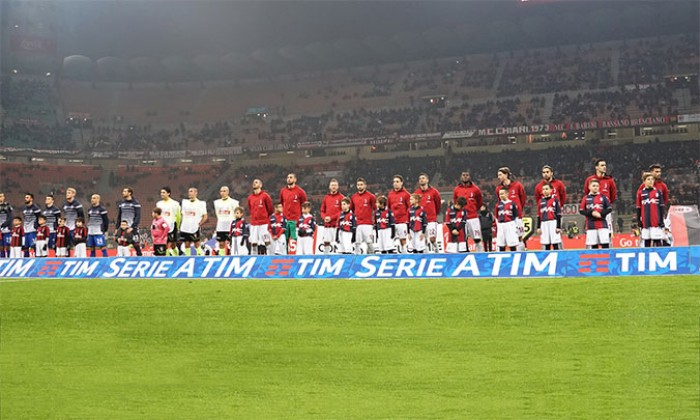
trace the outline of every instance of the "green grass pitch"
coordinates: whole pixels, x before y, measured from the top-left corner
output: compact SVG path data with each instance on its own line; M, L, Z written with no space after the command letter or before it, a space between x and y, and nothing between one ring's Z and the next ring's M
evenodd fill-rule
M700 278L691 276L571 279L330 281L42 280L19 282L0 280L0 419L68 418L95 419L352 418L551 418L555 417L616 418L699 418L699 360Z

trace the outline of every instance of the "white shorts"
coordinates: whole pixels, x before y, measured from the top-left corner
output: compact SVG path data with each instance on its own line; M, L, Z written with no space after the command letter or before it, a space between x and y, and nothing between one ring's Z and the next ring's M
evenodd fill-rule
M38 257L46 257L48 254L48 241L46 240L37 240L35 244L35 256Z
M557 226L557 220L549 220L541 222L541 229L542 231L540 239L541 244L545 245L554 244L560 244L562 241L561 234L556 232Z
M278 239L271 239L271 255L287 255L287 250L286 235L282 234Z
M230 243L231 249L230 254L236 256L249 255L248 249L245 243L245 237L241 236L237 237L232 237Z
M269 224L265 224L263 225L251 225L250 230L249 243L256 245L270 244Z
M517 235L519 238L523 236L524 234L524 224L522 218L517 218L515 219L516 227L516 231Z
M406 223L401 223L399 224L395 224L395 234L396 238L401 239L406 239L408 235L408 224Z
M425 237L422 232L410 232L411 235L409 241L409 247L416 251L421 252L426 250L426 244Z
M478 217L470 219L467 219L467 235L470 236L475 240L481 240L482 238L480 221Z
M10 250L10 258L23 258L23 252L22 247L11 247Z
M641 239L646 240L665 240L666 236L663 228L657 227L651 227L649 228L645 228L641 229Z
M347 254L355 252L354 251L352 237L352 232L340 231L338 235L339 242L338 245L338 252Z
M297 237L297 244L296 255L314 255L313 244L313 237Z
M612 233L613 223L613 213L611 212L612 213L608 213L605 218L606 222L607 222L608 228L610 231L610 233Z
M463 253L468 252L467 242L448 242L446 245L445 249L445 253Z
M608 244L610 243L610 230L606 228L599 229L588 229L586 232L586 244L587 246L591 245Z
M323 232L323 243L328 244L332 244L336 242L337 227L324 227Z
M62 247L60 248L56 248L56 257L67 257L68 255L68 251L67 247Z
M519 241L517 221L505 222L504 223L498 222L497 227L496 246L501 247L514 247L518 245Z
M438 223L436 222L429 222L427 223L426 232L426 236L429 238L435 238L437 237L438 227Z
M80 243L75 245L74 250L75 248L74 255L77 258L87 258L86 247L86 243Z
M378 231L377 246L378 244L377 250L382 251L386 251L395 250L395 246L394 241L391 236L391 228L383 229Z
M117 256L131 256L131 254L129 246L118 246L117 249Z
M374 229L372 225L358 225L356 230L356 234L355 243L365 243L374 244Z

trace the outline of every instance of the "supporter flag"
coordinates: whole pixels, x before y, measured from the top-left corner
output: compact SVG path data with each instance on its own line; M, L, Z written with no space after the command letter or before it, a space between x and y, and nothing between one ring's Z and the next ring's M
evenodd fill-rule
M671 231L673 238L673 245L677 246L700 245L700 216L697 205L677 205L671 206L668 214L670 221Z

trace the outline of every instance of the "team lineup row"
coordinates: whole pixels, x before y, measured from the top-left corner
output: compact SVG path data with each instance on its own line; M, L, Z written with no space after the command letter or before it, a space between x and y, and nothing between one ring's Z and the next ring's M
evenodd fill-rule
M430 185L428 175L423 173L418 176L418 187L412 195L404 187L404 177L396 174L392 180L393 189L385 195L376 196L367 190L367 182L359 177L356 183L357 192L348 198L340 193L337 180L332 179L320 208L324 234L316 240L327 255L335 250L341 253L382 252L437 252L438 225L437 220L442 204L440 193ZM300 254L313 254L314 235L317 225L305 192L297 183L296 174L290 173L275 205L259 179L254 180L247 201L248 221L239 201L230 196L228 186L220 187L220 198L214 201L218 254L246 255L285 254L291 251ZM33 194L27 193L20 217L0 192L0 227L3 237L0 257L47 256L49 248L55 250L57 256L68 256L72 247L76 256L96 255L99 250L106 257L106 235L109 230L109 219L99 194L93 194L87 213L76 199L76 189L67 188L65 205L58 209L52 195L47 196L44 210L35 204ZM481 190L473 183L469 171L462 172L444 219L447 232L445 252L467 252L467 238L472 237L478 251L490 251L492 247L491 223L496 227L496 245L500 251L524 249L522 215L526 197L522 184L513 178L509 168L503 166L497 173L499 184L496 189L499 200L494 209L495 223L490 222L494 218L484 205ZM160 199L152 211L151 234L155 255L191 255L193 249L201 255L201 227L208 220L206 202L197 198L197 188L189 188L186 198L181 203L171 197L170 187L160 189ZM612 205L618 196L615 182L606 172L606 161L598 160L595 164L595 173L586 179L580 213L586 216L586 245L590 247L609 247ZM661 245L665 237L664 215L668 201L668 189L661 179L661 166L654 163L644 175L637 194L637 215L645 246ZM544 249L559 249L561 242L561 205L566 199L566 186L554 177L552 167L543 166L541 182L535 186L535 201L538 205L538 232ZM141 206L130 187L124 187L118 204L117 227L114 235L119 255L142 254L140 243Z

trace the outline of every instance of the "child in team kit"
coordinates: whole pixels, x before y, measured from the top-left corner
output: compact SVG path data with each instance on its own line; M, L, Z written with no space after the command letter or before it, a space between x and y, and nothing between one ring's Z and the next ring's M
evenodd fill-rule
M14 217L13 220L11 233L10 252L9 258L23 258L24 254L23 251L24 229L23 222L21 217Z
M506 246L512 251L516 251L518 245L521 240L518 234L518 227L515 220L521 216L521 212L517 204L509 199L509 191L504 188L499 191L499 201L496 206L495 211L497 227L496 245L501 252L506 251Z
M249 255L248 241L249 235L249 226L244 217L244 211L242 207L236 207L234 211L234 219L231 224L230 232L231 240L231 246L230 255L238 256Z
M132 235L128 232L129 224L127 220L122 220L119 227L115 230L115 239L117 243L117 256L131 256L131 251L130 244L132 240Z
M357 226L357 222L353 212L351 209L351 200L348 196L341 200L341 212L339 216L339 219L336 242L338 243L338 252L342 254L352 254L354 251L353 245L355 242L355 238Z
M287 221L283 213L283 206L280 202L274 205L274 212L270 217L269 230L271 238L272 255L287 255L286 229Z
M162 215L162 209L155 207L152 211L151 238L152 236L154 255L157 256L165 256L167 251L168 235L170 231L170 227L166 219Z
M387 207L388 199L384 195L377 197L377 209L375 212L375 232L377 240L377 249L383 254L391 253L390 254L396 253L396 248L394 240L395 236L395 219L392 211Z
M602 248L610 248L610 228L605 217L612 212L612 207L608 198L604 195L599 193L600 185L598 179L592 179L589 183L589 194L583 197L579 210L579 213L586 216L586 245L587 249Z
M424 253L426 248L426 242L427 216L424 209L420 204L421 196L418 194L413 194L410 196L409 223L408 241L413 253Z
M75 251L74 256L77 258L87 258L87 245L86 245L88 234L88 229L84 225L86 220L82 217L78 217L75 222L75 229L73 230L72 243L74 246Z
M296 255L313 255L314 233L316 229L316 221L314 216L311 212L311 202L303 202L301 207L302 212L297 224L297 239L298 237Z
M669 231L665 223L664 219L666 212L665 204L662 190L655 185L655 176L649 172L645 172L642 177L643 179L643 188L638 191L636 196L637 218L638 225L641 227L641 238L644 247L659 246L663 246L668 236Z
M467 214L465 208L467 204L467 198L459 195L453 205L448 208L445 215L445 222L448 228L449 234L449 239L444 251L447 253L461 253L468 252L467 237Z
M37 217L38 225L36 232L35 253L35 257L48 257L48 245L50 234L50 229L46 222L47 222L46 217L42 215Z
M553 190L550 184L546 183L541 186L542 197L538 206L538 217L537 234L539 235L543 250L556 250L561 249L562 240L561 235L562 227L561 223L562 217L561 205L557 197L553 196Z
M70 239L70 229L66 225L66 217L58 217L58 225L56 229L56 257L68 257L68 247Z

